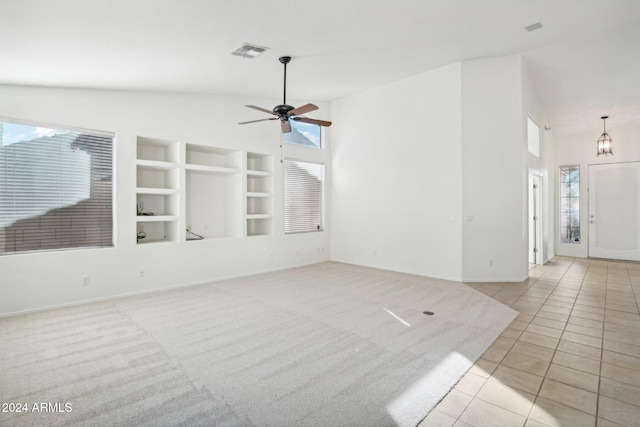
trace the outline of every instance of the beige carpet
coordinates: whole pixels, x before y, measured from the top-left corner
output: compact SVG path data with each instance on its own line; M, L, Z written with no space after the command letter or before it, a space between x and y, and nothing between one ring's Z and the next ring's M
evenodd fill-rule
M416 426L513 319L518 313L463 284L330 262L322 264L111 301L0 319L0 402L25 404L26 412L0 412L0 425L175 426Z

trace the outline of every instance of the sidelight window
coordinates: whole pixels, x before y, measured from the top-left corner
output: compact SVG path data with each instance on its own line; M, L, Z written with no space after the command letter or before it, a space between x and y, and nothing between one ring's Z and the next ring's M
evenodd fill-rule
M571 166L560 166L559 210L560 214L559 223L559 228L560 234L559 238L561 243L580 243L580 167L576 165Z

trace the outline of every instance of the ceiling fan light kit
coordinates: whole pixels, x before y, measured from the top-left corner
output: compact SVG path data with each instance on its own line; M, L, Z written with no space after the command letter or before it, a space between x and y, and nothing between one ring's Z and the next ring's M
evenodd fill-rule
M244 105L247 107L276 116L270 118L241 122L238 124L246 124L272 120L281 120L281 133L288 133L292 131L290 120L293 120L326 127L331 126L332 123L329 121L314 119L302 116L301 115L318 109L318 107L310 103L296 108L290 105L286 104L286 88L287 64L293 59L289 56L284 56L279 58L280 63L284 65L284 78L283 103L274 107L271 111L267 109L251 105Z

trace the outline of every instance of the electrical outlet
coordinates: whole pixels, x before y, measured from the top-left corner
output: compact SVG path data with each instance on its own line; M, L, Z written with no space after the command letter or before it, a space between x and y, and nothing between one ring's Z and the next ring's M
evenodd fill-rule
M139 269L139 278L141 278L145 277L145 270L143 269Z
M88 286L90 283L90 276L88 275L84 275L82 279L82 285L84 286Z

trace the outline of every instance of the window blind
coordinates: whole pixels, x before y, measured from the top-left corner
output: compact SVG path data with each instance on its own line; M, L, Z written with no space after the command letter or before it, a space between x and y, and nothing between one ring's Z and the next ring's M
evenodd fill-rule
M112 172L113 135L93 132L59 129L2 121L0 127L0 255L43 250L113 246L113 221Z
M316 231L322 230L323 208L324 165L298 161L290 159L284 159L285 173L285 233L294 233Z

